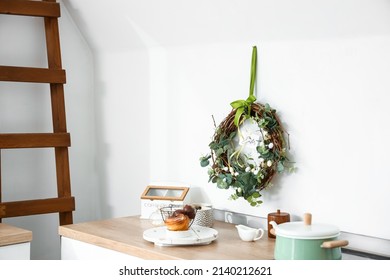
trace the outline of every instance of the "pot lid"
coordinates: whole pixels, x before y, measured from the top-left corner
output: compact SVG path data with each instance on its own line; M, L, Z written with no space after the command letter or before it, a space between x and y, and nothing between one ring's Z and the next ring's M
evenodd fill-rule
M289 213L283 212L282 213L280 209L277 209L277 212L269 213L268 216L281 217L289 217Z
M304 222L289 222L287 223L279 224L275 230L276 235L279 236L294 238L301 239L316 239L329 238L338 236L340 232L339 228L333 225L325 224L317 224L305 225Z
M276 235L279 236L294 238L299 239L317 239L330 238L338 236L340 232L339 228L333 225L327 224L312 224L312 215L309 213L305 213L303 217L304 222L291 222L285 223L278 225L274 225Z

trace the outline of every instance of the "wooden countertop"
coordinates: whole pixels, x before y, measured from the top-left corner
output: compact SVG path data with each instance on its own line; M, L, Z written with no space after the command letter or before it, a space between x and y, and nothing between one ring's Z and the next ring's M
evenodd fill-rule
M28 242L32 241L32 232L27 230L16 227L2 223L0 223L0 246L5 246L15 244Z
M231 224L215 221L213 228L218 231L218 239L207 245L191 246L157 246L143 239L143 232L148 229L153 227L149 220L140 219L137 215L132 217L125 217L99 221L95 221L69 225L59 227L59 234L62 236L120 252L144 259L169 259L206 260L213 259L217 260L228 259L241 259L245 260L256 259L274 259L274 246L275 240L268 238L266 231L262 238L255 242L245 242L240 239L234 224Z

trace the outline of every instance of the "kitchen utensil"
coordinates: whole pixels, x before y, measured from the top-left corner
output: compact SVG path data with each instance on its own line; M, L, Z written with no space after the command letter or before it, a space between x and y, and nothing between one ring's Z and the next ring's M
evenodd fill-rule
M277 209L277 212L271 213L269 213L267 218L268 222L268 237L271 238L275 238L274 230L271 225L270 222L275 220L276 224L281 224L286 222L290 222L290 217L289 213L281 212L280 209Z
M211 205L210 204L202 203L193 203L195 204L191 204L196 210L196 215L194 219L193 225L197 225L207 227L212 227L214 218L213 215L213 209Z
M160 211L162 219L165 222L168 218L172 216L176 210L183 210L183 208L181 207L179 207L172 205L169 206L160 208ZM188 228L190 228L194 221L194 219L196 216L196 210L194 207L195 213L195 217L191 219L190 218L190 222Z
M244 241L254 241L258 240L263 236L264 232L264 230L260 228L259 229L253 228L243 225L236 225L236 227L238 231L239 237Z
M161 227L155 227L144 231L143 236L144 239L155 244L159 246L173 246L196 245L206 245L217 239L218 235L218 231L211 228L193 225L189 231L190 235L183 237L179 237L171 236L167 231L165 226Z
M337 226L326 224L311 224L312 215L308 213L304 215L304 222L289 222L278 225L274 220L270 222L275 230L276 238L274 256L276 260L286 260L290 259L295 260L339 260L342 258L341 251L341 247L349 245L347 240L338 240L340 232Z

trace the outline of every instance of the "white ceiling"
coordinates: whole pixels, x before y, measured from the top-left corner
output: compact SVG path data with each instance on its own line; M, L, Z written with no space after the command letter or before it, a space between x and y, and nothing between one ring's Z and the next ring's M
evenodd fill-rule
M390 22L386 15L390 7L390 1L386 0L282 0L136 0L62 0L71 15L93 50L98 51L119 51L131 48L226 43L244 42L256 40L295 40L310 39L319 40L331 37L347 37L377 35L381 35L387 31ZM379 14L378 21L366 20L371 13ZM343 23L335 28L334 21Z

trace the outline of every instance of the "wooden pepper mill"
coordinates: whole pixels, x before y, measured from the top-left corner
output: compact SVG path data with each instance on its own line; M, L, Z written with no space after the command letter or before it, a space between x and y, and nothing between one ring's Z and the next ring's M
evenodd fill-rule
M275 232L272 226L269 222L271 221L275 221L277 224L281 224L286 222L290 222L290 217L289 213L281 212L279 208L277 211L278 212L270 213L268 215L268 219L267 217L268 223L268 237L271 238L276 238L275 234L274 234Z

